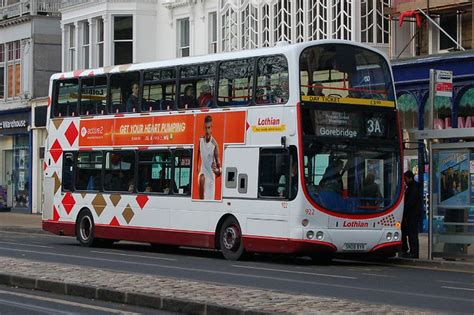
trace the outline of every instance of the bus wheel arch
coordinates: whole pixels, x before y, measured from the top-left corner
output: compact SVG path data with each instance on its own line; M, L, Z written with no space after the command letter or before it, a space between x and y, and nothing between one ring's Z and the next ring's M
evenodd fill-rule
M238 260L242 258L245 254L245 249L243 244L242 235L242 231L239 222L235 216L229 214L222 217L217 226L216 231L216 248L220 249L224 257L228 260Z
M91 247L95 245L97 241L95 237L95 225L93 216L91 211L87 208L84 208L79 211L76 221L75 228L76 237L80 244L85 247Z

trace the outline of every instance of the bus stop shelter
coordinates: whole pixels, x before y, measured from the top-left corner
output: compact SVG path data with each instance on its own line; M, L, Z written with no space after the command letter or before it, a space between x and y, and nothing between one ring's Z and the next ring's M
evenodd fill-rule
M429 189L429 259L440 257L446 259L463 259L474 260L474 128L453 128L438 130L423 130L416 132L416 138L423 141L428 149L428 153Z

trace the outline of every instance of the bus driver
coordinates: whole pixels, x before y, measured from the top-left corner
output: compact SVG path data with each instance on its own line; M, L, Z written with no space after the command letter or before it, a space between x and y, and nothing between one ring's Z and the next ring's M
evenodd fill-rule
M198 174L199 199L210 200L214 200L215 196L215 177L221 175L221 164L219 160L219 151L217 143L212 134L212 117L209 115L204 118L204 129L205 135L200 138L198 150L198 158L199 176Z

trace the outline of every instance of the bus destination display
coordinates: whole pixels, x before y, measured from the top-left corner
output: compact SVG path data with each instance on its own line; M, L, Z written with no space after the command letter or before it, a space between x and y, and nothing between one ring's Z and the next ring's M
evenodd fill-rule
M316 136L325 137L331 137L355 139L379 137L386 137L386 114L380 114L358 112L342 111L319 110L315 110L313 114L316 128L315 133Z

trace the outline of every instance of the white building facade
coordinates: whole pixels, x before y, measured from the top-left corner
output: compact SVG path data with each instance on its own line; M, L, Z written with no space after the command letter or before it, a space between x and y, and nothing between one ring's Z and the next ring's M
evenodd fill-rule
M367 43L389 54L389 20L384 14L384 9L389 7L389 0L323 0L319 1L291 0L141 0L134 1L108 0L89 1L84 0L63 0L62 5L62 67L64 71L122 64L200 55L219 52L272 46L282 40L293 43L319 39L344 39Z

